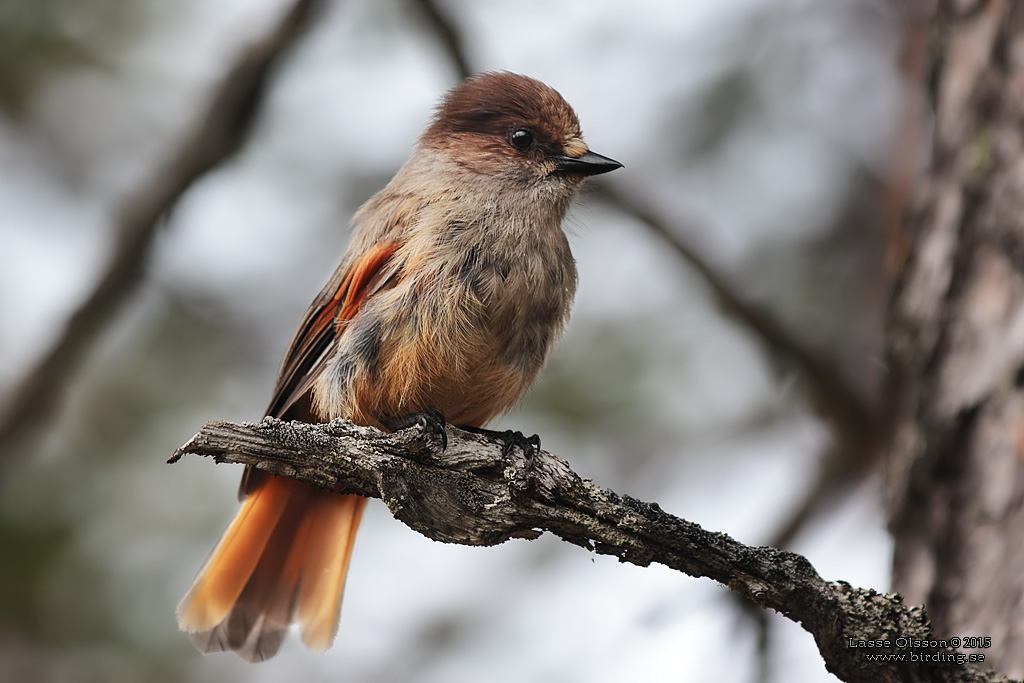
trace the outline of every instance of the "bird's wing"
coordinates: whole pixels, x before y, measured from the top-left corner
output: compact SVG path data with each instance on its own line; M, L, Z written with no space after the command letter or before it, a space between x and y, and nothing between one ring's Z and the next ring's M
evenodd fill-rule
M334 343L342 329L356 316L363 302L380 283L378 278L384 266L400 246L395 241L376 245L349 266L339 269L307 310L286 352L266 415L284 418L292 406L309 391L335 349Z

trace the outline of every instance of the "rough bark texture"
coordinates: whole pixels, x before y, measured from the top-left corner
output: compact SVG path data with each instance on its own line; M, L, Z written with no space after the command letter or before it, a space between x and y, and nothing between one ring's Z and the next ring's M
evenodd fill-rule
M1024 313L1024 3L997 0L939 2L933 28L931 89L935 119L928 165L907 219L913 242L892 306L888 335L894 422L892 446L887 458L888 511L895 544L892 585L912 603L926 603L938 636L989 636L988 663L1013 676L1024 675Z
M494 545L512 538L534 538L547 530L573 544L641 566L656 562L697 577L710 577L761 606L774 609L803 626L814 637L828 670L844 681L871 683L919 681L1004 681L1008 679L968 663L948 659L956 654L942 645L898 643L897 638L924 641L935 640L923 609L905 605L903 598L823 580L803 556L767 547L751 547L663 512L658 506L617 494L578 477L564 460L542 450L529 466L523 457L503 457L500 445L483 437L449 428L447 449L441 450L438 436L413 428L392 435L339 420L321 426L266 418L261 424L210 423L170 458L173 463L185 454L211 455L219 462L242 463L342 493L354 493L381 498L397 519L433 540L471 545ZM851 642L889 640L890 647L851 647ZM865 655L901 655L905 661L871 662Z

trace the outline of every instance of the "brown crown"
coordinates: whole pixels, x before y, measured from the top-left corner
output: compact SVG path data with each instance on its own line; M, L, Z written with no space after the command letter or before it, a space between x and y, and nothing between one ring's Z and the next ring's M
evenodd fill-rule
M561 153L567 140L581 135L578 119L574 111L558 92L537 80L522 75L506 72L489 72L467 79L447 93L438 108L434 119L422 136L423 145L444 147L452 144L455 139L466 136L483 136L488 138L505 140L511 130L521 127L530 128L538 138L538 147L548 153Z

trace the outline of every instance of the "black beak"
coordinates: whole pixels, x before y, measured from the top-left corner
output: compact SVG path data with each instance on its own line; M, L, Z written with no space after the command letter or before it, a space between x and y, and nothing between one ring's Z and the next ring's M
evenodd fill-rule
M583 175L596 175L606 173L622 167L622 164L610 158L590 151L588 151L579 157L559 156L552 156L551 159L556 162L558 171Z

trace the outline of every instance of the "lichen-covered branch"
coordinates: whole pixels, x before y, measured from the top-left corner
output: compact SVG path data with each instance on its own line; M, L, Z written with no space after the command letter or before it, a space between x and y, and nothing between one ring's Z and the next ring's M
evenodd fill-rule
M576 545L641 566L657 562L695 577L710 577L765 608L774 609L803 626L814 637L828 670L844 681L882 683L901 681L990 682L1010 680L971 664L955 662L955 651L940 646L900 647L897 638L928 642L935 639L923 610L905 605L900 597L823 580L803 556L773 548L749 546L666 513L659 506L616 494L578 476L563 459L541 450L530 464L522 456L503 457L501 446L485 437L449 428L447 449L442 449L438 438L415 428L391 434L339 420L320 426L267 418L257 425L211 421L169 460L174 463L187 453L213 457L216 461L245 464L331 490L380 498L397 519L433 540L471 545L494 545L512 538L534 538L546 531ZM902 655L905 661L869 661L868 655ZM890 647L855 647L853 643L890 640Z

